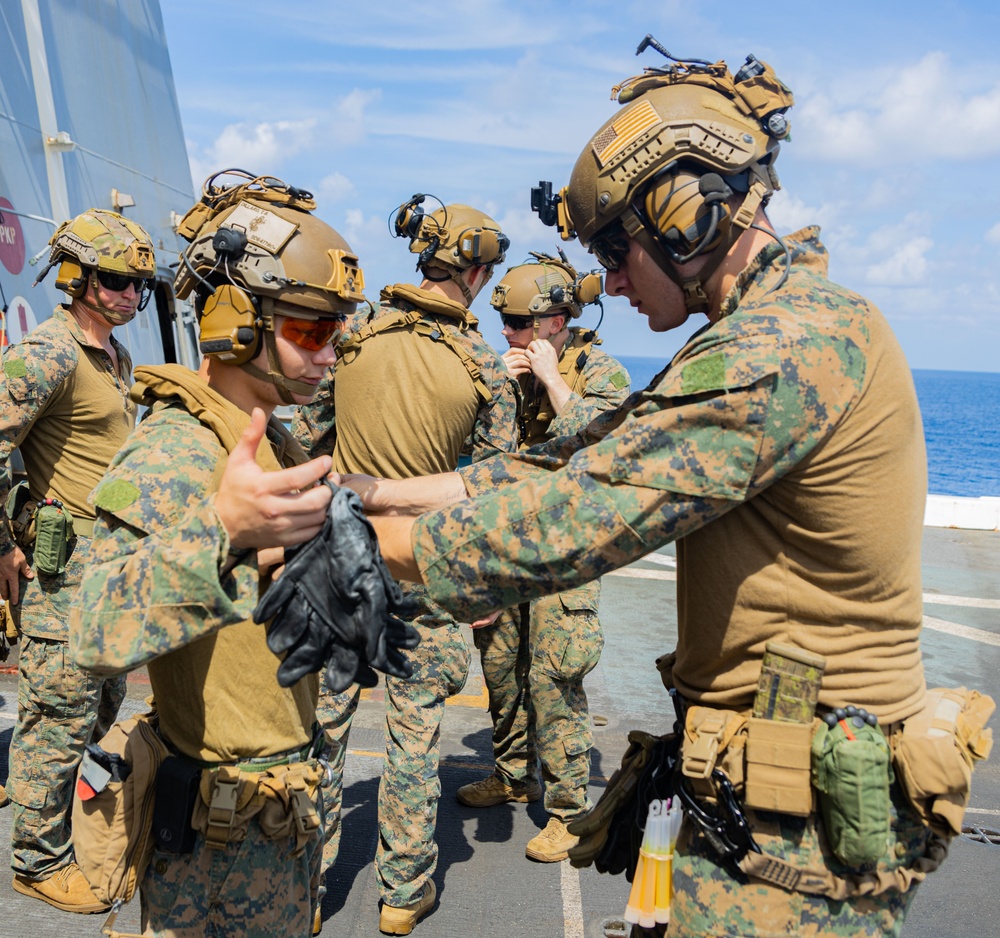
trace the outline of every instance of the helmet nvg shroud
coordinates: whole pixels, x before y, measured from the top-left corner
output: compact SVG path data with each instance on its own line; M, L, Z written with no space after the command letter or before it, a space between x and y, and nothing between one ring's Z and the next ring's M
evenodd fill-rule
M134 314L124 314L85 299L89 280L96 279L97 272L144 280L139 292L143 294L137 309L144 309L149 300L154 283L156 267L153 245L148 233L134 221L110 210L91 209L60 225L49 241L51 248L48 262L36 278L35 283L41 282L56 263L60 264L56 277L56 287L100 314L112 325L121 325L130 320Z
M682 289L691 312L707 312L708 300L703 284L779 185L773 165L780 141L788 138L790 128L786 113L794 97L769 66L750 55L734 77L723 61L678 60L647 35L636 54L651 45L670 60L667 65L647 70L615 87L611 95L624 107L595 133L574 166L569 185L553 197L551 184L543 182L532 190L532 206L544 223L557 226L563 239L580 238L610 270L615 268L627 249L625 234L635 239ZM709 258L696 276L684 277L677 267L702 255Z
M488 269L484 283L490 278L494 264L504 261L510 240L490 216L468 205L454 204L445 205L435 196L419 192L395 210L392 231L395 236L409 238L409 251L418 255L417 268L427 279L438 282L451 279L459 286L467 303L471 304L473 297L461 276L463 270L476 266L484 266ZM421 204L429 197L442 206L432 213L425 213Z
M564 256L556 257L541 252L530 252L533 260L509 269L494 289L489 303L502 314L540 318L562 314L574 319L580 317L584 305L597 302L602 292L602 278L599 272L586 272L580 275Z
M280 372L274 333L275 314L304 319L344 320L363 300L364 277L356 255L337 231L310 213L316 204L310 192L287 185L279 179L230 169L212 175L203 186L203 198L188 211L176 230L192 244L180 255L180 266L175 281L175 294L182 299L194 292L202 354L242 368L276 386L286 403L294 403L290 393L312 394L313 386L288 379ZM251 364L263 346L267 347L269 370L265 373ZM240 177L245 181L226 186L216 182L221 175Z

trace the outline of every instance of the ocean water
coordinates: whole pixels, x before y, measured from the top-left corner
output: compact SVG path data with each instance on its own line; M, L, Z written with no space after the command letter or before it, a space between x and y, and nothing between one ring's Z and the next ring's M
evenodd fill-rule
M929 492L934 494L976 497L981 496L1000 496L1000 373L913 370L913 375L922 415L928 456ZM618 356L631 375L633 389L643 389L666 364L664 359Z

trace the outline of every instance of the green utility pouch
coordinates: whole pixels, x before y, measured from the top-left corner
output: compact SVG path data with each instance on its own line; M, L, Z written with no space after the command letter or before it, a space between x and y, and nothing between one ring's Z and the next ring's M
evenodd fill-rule
M36 570L45 575L56 575L64 572L71 541L74 537L73 520L69 511L57 499L47 499L38 505L35 515L35 538L33 563Z
M812 774L827 838L836 857L849 868L857 868L873 863L887 853L890 830L890 788L893 778L888 741L880 729L865 722L861 717L851 716L836 722L832 727L825 723L820 724L812 742Z

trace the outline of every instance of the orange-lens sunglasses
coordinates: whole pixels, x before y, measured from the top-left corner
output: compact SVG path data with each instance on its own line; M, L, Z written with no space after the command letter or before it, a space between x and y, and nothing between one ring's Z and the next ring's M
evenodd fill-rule
M281 335L286 339L301 347L310 351L318 351L328 344L336 343L342 332L346 316L336 319L323 319L313 320L282 316Z

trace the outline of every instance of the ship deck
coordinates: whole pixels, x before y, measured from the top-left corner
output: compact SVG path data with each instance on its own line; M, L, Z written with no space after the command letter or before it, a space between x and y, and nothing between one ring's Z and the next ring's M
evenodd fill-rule
M441 795L437 831L440 853L435 879L440 899L435 910L414 928L415 937L448 938L509 935L527 938L618 938L629 887L625 880L561 864L538 864L524 858L524 845L546 822L541 803L474 810L457 804L455 790L490 771L490 730L484 690L474 655L474 670L465 689L447 708L441 736ZM667 548L605 579L600 607L607 640L601 663L586 681L595 722L591 793L596 800L620 760L629 728L668 731L673 712L653 665L653 657L674 647L676 636L673 548ZM1000 699L1000 533L927 527L924 536L925 627L922 643L929 686L971 685ZM902 934L908 938L978 938L995 932L1000 914L1000 751L977 769L966 823L971 833L955 840L945 865L920 887ZM323 906L323 936L377 936L378 892L373 867L377 836L377 791L384 750L382 693L377 687L362 699L351 736L346 768L341 856L328 878L328 891ZM100 935L102 916L77 917L14 893L8 875L0 877L0 938L63 938L67 935ZM6 753L16 709L16 671L0 675L0 780L6 777ZM130 682L127 709L138 709L149 689L140 672ZM0 863L9 857L10 808L0 810ZM137 899L119 915L118 931L139 930Z

